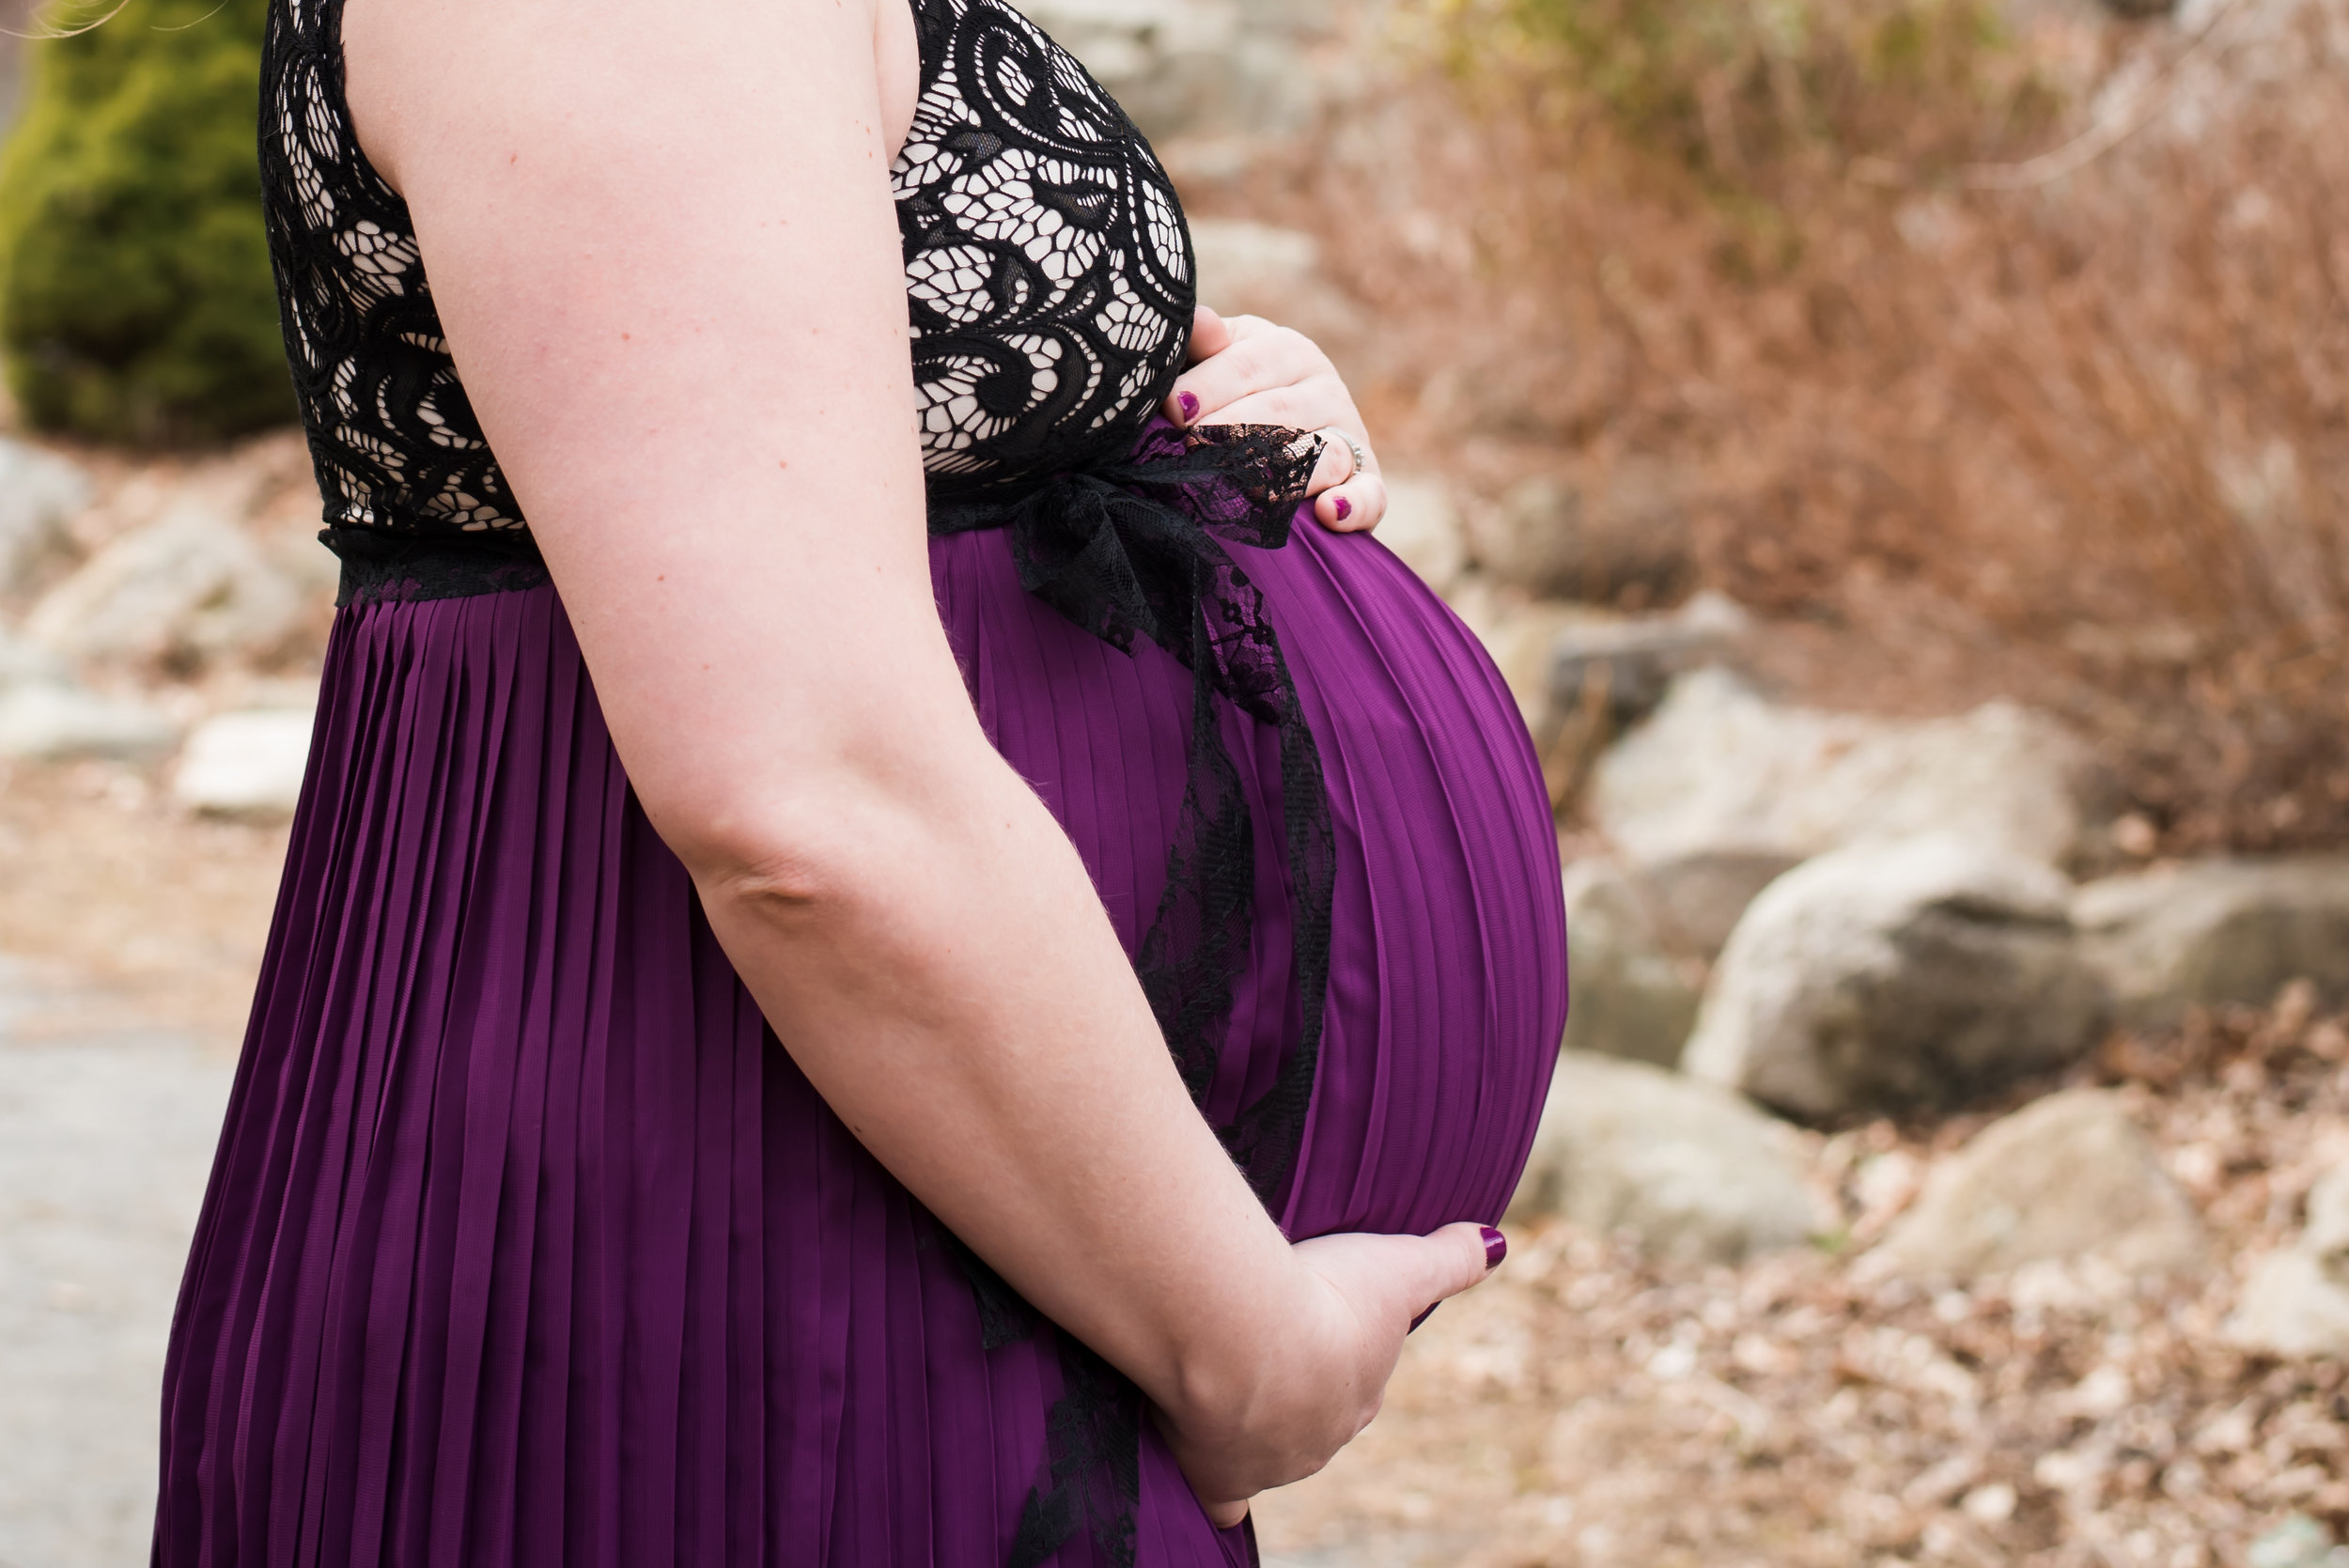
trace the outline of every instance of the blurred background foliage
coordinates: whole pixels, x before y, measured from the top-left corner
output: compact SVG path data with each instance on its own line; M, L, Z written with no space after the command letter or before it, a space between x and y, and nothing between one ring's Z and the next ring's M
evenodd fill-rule
M2091 0L1397 0L1398 84L1379 120L1229 185L1231 210L1333 235L1328 268L1371 325L1353 352L1390 442L1470 477L1491 561L1546 529L1573 549L1521 549L1528 590L1641 609L1714 586L1770 617L1786 683L1829 705L1942 712L2003 692L2060 712L2090 737L2163 853L2279 849L2349 842L2349 11L2339 0L2188 0L2176 17ZM1512 505L1542 484L1570 505Z
M0 157L0 356L23 417L32 427L110 441L165 444L214 440L288 420L293 411L260 212L256 138L257 61L267 0L129 0L112 16L84 5L51 8L39 30L74 34L28 43L29 75L16 125Z
M1815 194L1816 182L1840 179L1853 157L1898 155L1924 174L1997 152L2050 128L2063 96L2013 42L2008 17L1989 0L1446 0L1436 8L1454 72L1488 86L1515 83L1533 117L1563 130L1579 117L1600 117L1626 143L1686 174L1733 211L1749 202L1772 207Z

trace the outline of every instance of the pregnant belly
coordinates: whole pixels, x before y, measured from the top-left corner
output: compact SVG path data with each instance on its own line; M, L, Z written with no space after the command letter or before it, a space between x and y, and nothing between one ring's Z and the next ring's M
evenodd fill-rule
M1334 536L1304 518L1281 551L1232 548L1265 596L1322 756L1336 851L1329 997L1311 1111L1282 1219L1296 1237L1339 1230L1423 1231L1456 1219L1496 1220L1513 1189L1531 1142L1564 1019L1566 990L1563 919L1555 833L1538 765L1514 704L1481 646L1443 604L1371 536ZM984 532L931 541L933 581L943 622L988 734L1067 828L1130 955L1156 910L1185 778L1191 676L1172 657L1145 644L1129 656L1082 632L1019 588L1003 535ZM1229 712L1223 725L1257 824L1257 918L1209 1113L1221 1119L1268 1087L1299 1037L1301 1013L1292 975L1276 738L1268 728Z

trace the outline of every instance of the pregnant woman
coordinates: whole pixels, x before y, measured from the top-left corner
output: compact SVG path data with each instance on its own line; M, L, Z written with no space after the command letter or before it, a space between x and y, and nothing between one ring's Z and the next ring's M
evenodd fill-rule
M1079 66L1000 0L279 0L263 73L263 170L290 353L344 579L310 766L241 1066L171 1338L155 1562L173 1568L1226 1566L1252 1561L1246 1500L1320 1466L1370 1419L1412 1320L1490 1270L1563 1022L1563 938L1555 843L1534 757L1506 691L1470 636L1370 535L1384 495L1350 398L1296 335L1197 311L1185 220L1151 150Z

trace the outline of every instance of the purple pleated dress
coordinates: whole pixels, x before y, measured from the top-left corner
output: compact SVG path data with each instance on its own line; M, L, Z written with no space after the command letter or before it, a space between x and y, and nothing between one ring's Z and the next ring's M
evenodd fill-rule
M168 1367L158 1561L174 1564L1000 1566L1038 1466L1058 1376L1048 1336L982 1351L973 1296L910 1195L857 1144L776 1044L700 914L689 879L630 793L553 588L342 611L333 634L314 753L216 1173L204 1207ZM1275 612L1323 758L1339 849L1327 1039L1284 1225L1293 1236L1497 1219L1522 1170L1566 1007L1557 851L1539 771L1511 698L1472 635L1372 536L1333 536L1306 521L1284 551L1245 552ZM972 534L933 545L938 602L988 733L1068 829L1129 952L1156 905L1184 775L1190 675L1154 646L1121 654L1021 591L1002 534ZM1234 1017L1237 1068L1266 1076L1295 1031L1279 860L1262 855L1261 944ZM1242 1544L1212 1530L1155 1435L1145 1431L1136 1560L1153 1567L1248 1561ZM1235 718L1233 749L1260 812L1277 809L1277 767ZM1090 1565L1096 1545L1080 1532L1057 1560Z
M336 613L305 784L239 1073L170 1340L154 1563L178 1568L1004 1568L1050 1457L1065 1366L1051 1327L988 1348L971 1280L937 1223L845 1130L774 1037L708 929L683 867L648 825L614 753L555 585L520 568L491 590L359 597ZM1229 548L1263 596L1319 755L1334 850L1328 990L1314 1092L1278 1217L1292 1237L1497 1219L1520 1173L1548 1083L1567 1002L1558 852L1540 771L1512 698L1466 628L1371 536L1335 536L1301 517L1286 549ZM1131 956L1159 905L1188 776L1192 673L1146 640L1122 652L1022 589L1011 539L998 529L932 540L936 602L986 732L1070 833ZM440 437L468 417L455 381L397 374L414 318L307 308L330 282L364 304L412 308L422 290L384 192L364 231L378 260L358 282L334 283L366 171L336 166L334 13L287 0L265 74L308 209L272 209L295 367L339 532L498 507L500 478L483 455ZM1274 729L1228 706L1220 722L1259 834L1252 943L1209 1102L1234 1108L1260 1096L1296 1049L1302 1026ZM1064 1568L1230 1568L1254 1560L1247 1530L1216 1531L1147 1425L1125 1533L1067 1529L1046 1560ZM926 80L977 81L988 50L1028 50L1019 79L1071 70L995 0L918 0ZM440 401L400 471L334 435L401 389Z

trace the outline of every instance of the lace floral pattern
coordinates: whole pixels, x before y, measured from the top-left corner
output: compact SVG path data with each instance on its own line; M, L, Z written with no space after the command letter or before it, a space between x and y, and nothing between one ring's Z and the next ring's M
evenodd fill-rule
M969 495L1125 453L1182 365L1194 294L1190 240L1172 184L1137 131L1081 65L1002 0L914 0L923 83L913 128L891 175L903 242L925 461L934 492ZM339 0L285 0L273 9L264 59L261 149L264 194L288 354L331 527L431 536L523 529L523 515L481 432L446 347L407 207L361 152L345 105Z
M920 0L922 89L911 132L892 174L904 245L925 459L933 493L955 496L1122 456L1181 367L1195 295L1190 238L1171 181L1122 111L1072 57L1001 0Z
M272 9L263 60L260 150L264 200L288 357L330 526L415 534L514 531L522 526L520 511L481 433L449 356L405 204L368 164L351 130L343 96L339 0L286 0Z

